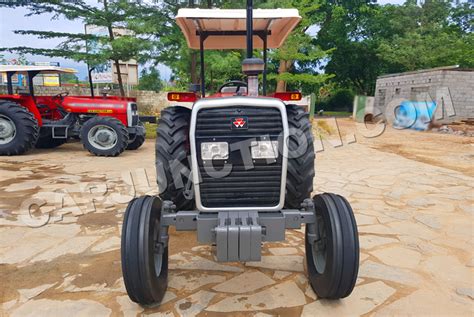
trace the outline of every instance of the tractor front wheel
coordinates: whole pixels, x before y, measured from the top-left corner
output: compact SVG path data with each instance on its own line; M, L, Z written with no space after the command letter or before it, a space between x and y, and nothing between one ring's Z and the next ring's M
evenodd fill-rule
M159 241L162 228L160 224L161 209L162 203L158 197L147 196L143 196L131 201L126 210L122 229L121 246L121 253L122 271L127 292L131 300L142 305L150 305L160 303L163 298L167 288L168 268L168 246Z
M88 150L89 152L98 156L118 156L125 150L128 144L129 136L125 126L118 119L111 117L102 117L98 116L90 119L85 123L81 129L81 138L84 148Z
M126 149L129 150L136 150L142 146L144 144L146 136L146 131L145 134L135 134L133 140L129 140L129 143ZM141 127L144 127L143 123L141 122L140 121L138 125Z
M358 273L359 261L359 246L357 226L352 209L346 199L339 195L324 193L325 194L316 195L313 200L316 218L316 223L306 225L306 240L305 244L306 252L306 261L310 284L319 298L336 299L347 297L352 291L355 285Z
M0 100L0 155L17 155L22 154L34 147L37 141L39 133L39 128L37 120L32 113L28 111L28 109L14 102L4 100Z

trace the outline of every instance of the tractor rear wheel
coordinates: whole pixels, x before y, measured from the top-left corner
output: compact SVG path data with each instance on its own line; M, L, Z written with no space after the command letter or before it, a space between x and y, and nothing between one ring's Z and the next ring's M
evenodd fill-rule
M326 193L317 195L313 199L316 219L315 223L306 225L306 238L305 244L307 269L311 286L319 298L336 299L347 297L352 291L355 285L358 273L359 263L359 245L357 225L355 219L352 209L346 199L338 195Z
M315 174L314 165L315 157L311 123L309 120L309 115L301 106L293 105L286 106L287 111L288 123L290 131L290 137L288 143L288 161L285 204L285 208L299 208L301 204L305 199L309 198L313 189L313 179Z
M48 128L44 129L42 129L44 128L40 129L40 133L36 144L36 148L46 149L50 149L55 148L67 142L67 138L53 138L52 135L52 130Z
M178 107L169 107L162 110L160 119L158 123L156 145L156 163L157 179L160 195L163 200L170 200L175 204L178 210L184 210L193 208L194 200L188 196L186 189L189 188L191 173L190 165L188 159L190 153L189 132L189 128L191 113L189 109ZM174 182L177 178L181 182Z
M140 134L136 134L133 140L129 141L129 143L126 149L129 150L136 150L141 147L144 143L145 142L146 134L142 135ZM143 127L143 123L141 122L139 122L139 126Z
M28 111L28 109L14 102L4 100L0 100L0 155L17 155L22 154L34 147L37 141L39 133L39 128L37 120L32 113Z
M122 122L115 118L111 117L106 117L96 116L85 122L80 131L81 138L84 148L88 150L91 153L98 156L117 156L125 150L128 144L128 138L129 140L128 132Z
M142 305L150 305L158 303L162 300L166 291L168 275L168 246L163 244L159 240L162 228L160 222L162 201L157 197L147 196L142 197L132 200L127 207L122 228L121 245L121 259L124 282L127 292L131 300Z

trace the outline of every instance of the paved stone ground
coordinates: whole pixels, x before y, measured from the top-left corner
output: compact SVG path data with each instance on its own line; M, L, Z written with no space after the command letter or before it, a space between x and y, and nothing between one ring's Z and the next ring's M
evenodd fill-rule
M194 234L171 232L169 289L161 307L143 309L129 300L124 289L120 266L120 233L124 207L132 196L155 192L154 147L150 141L139 151L126 153L118 158L96 158L91 156L78 144L68 144L54 151L37 151L25 156L0 158L0 290L1 316L135 316L139 314L154 316L216 316L239 315L272 316L415 315L472 316L474 312L473 267L473 178L470 169L447 168L442 164L428 164L414 156L393 154L380 147L385 141L355 143L317 153L316 192L330 191L345 195L355 209L360 235L361 254L359 278L353 294L346 299L333 302L317 299L308 284L304 270L304 230L288 231L286 242L264 244L262 263L224 264L214 262L211 247L197 245ZM403 130L402 138L417 145L417 138L438 137ZM473 158L472 141L464 144L458 159ZM24 210L28 203L44 204L39 210Z

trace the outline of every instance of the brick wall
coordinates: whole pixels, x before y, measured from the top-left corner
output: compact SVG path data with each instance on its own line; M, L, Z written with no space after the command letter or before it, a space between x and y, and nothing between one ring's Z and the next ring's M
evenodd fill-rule
M129 97L137 98L137 102L139 110L142 114L159 114L164 107L168 106L167 95L166 93L158 93L151 91L130 91ZM67 91L70 95L83 96L90 96L90 89L82 87L53 87L35 86L35 95L46 95L44 96L54 95ZM6 86L0 86L0 94L6 94L7 92ZM111 90L108 95L119 95L119 90ZM97 89L94 90L95 95L100 95Z
M375 95L375 106L380 112L385 114L386 108L389 102L396 98L416 101L419 94L429 94L432 100L436 101L437 92L444 87L448 89L452 102L455 111L455 115L450 117L446 116L440 122L451 122L456 120L474 117L474 71L470 70L463 71L454 69L437 69L429 71L417 72L383 76L377 79Z

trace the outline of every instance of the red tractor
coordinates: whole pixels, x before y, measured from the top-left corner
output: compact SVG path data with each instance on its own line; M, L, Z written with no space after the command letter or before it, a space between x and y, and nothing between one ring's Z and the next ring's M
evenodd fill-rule
M351 206L343 196L330 193L316 194L312 198L315 154L309 114L300 106L293 104L302 97L297 91L266 96L266 49L279 47L301 19L296 9L253 10L251 0L247 0L247 10L181 9L176 18L189 46L201 50L201 83L205 83L204 72L204 49L247 49L247 56L242 65L249 82L232 81L222 86L216 94L205 98L204 84L199 99L195 93L169 93L168 98L176 103L162 111L157 131L156 165L159 196L142 196L131 201L126 210L122 230L121 259L125 286L131 300L143 305L159 304L167 289L169 241L169 227L174 226L179 231L196 230L198 243L214 244L216 261L261 261L262 243L285 240L285 230L306 227L305 239L306 265L309 282L319 298L336 299L348 296L353 290L358 275L359 251L357 226ZM263 48L263 59L253 58L254 48ZM263 79L262 96L258 96L260 73Z
M0 65L0 73L5 73L7 78L7 87L8 93L0 96L0 155L20 155L35 147L40 148L55 148L65 143L71 138L80 138L85 149L98 156L117 156L127 149L132 150L138 149L145 142L145 128L139 119L137 105L134 98L123 98L105 95L100 97L88 96L70 96L65 92L52 96L35 96L34 91L33 79L37 74L66 73L75 73L73 69L63 68L55 66L34 66ZM20 74L26 76L28 90L13 94L12 76Z

